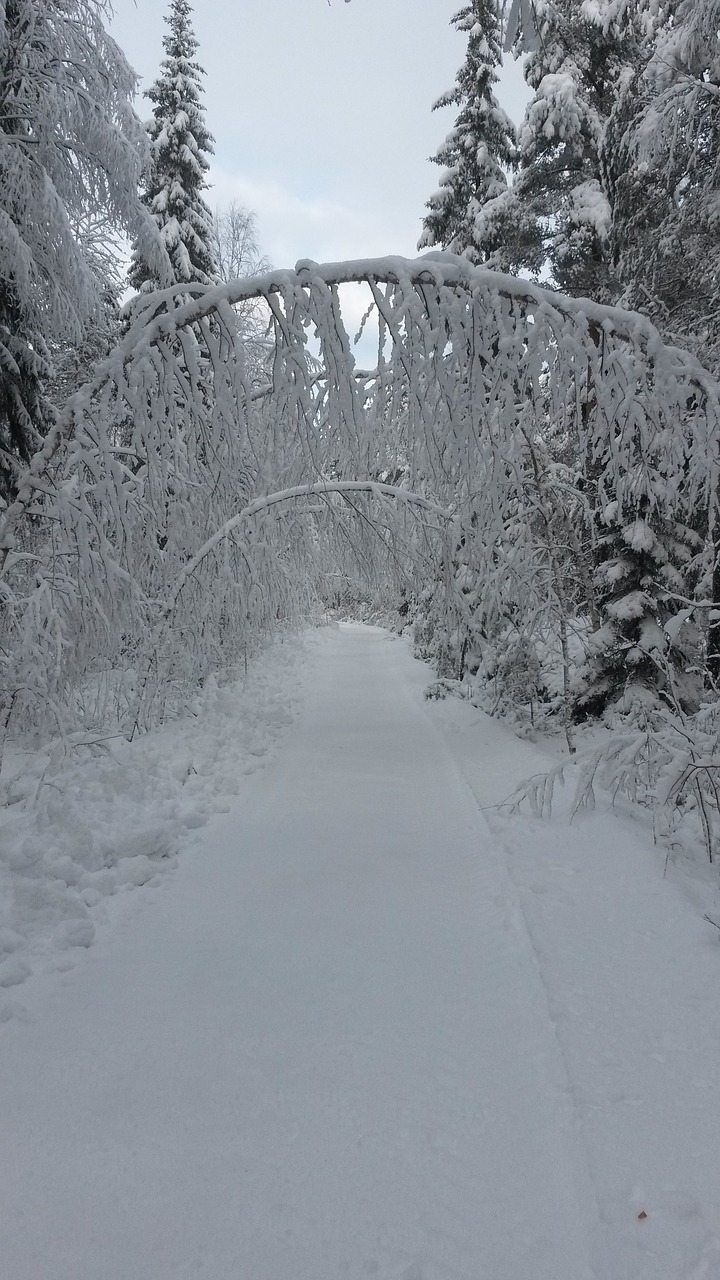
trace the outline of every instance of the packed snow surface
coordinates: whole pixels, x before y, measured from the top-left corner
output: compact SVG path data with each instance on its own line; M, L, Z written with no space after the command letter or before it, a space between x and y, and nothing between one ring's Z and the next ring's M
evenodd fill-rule
M25 1012L0 1028L0 1232L3 1280L521 1280L713 1280L720 1275L720 944L702 909L664 872L663 857L631 818L599 813L572 824L502 817L491 807L546 760L466 703L423 701L430 674L400 642L373 628L346 626L323 635L306 661L303 706L263 769L250 777L228 735L212 767L225 778L223 814L208 783L203 792L208 824L187 830L172 873L64 920L67 929L98 923L93 945L83 936L66 943L80 961L68 972L26 974L23 947L9 952L7 984L21 990Z

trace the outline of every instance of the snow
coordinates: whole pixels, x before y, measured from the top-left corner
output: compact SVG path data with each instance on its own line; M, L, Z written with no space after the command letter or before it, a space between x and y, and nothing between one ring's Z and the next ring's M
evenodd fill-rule
M298 661L311 643L284 638L253 664L246 679L221 687L211 680L196 702L194 715L129 743L117 736L71 752L63 742L38 752L9 752L0 774L0 792L8 807L0 807L0 1022L24 1009L15 992L10 1002L1 990L58 967L59 954L91 946L97 922L106 918L108 898L132 887L159 885L163 872L175 866L177 853L238 788L238 779L254 772L271 754L273 744L290 720L299 695ZM72 956L62 955L62 968L67 968Z
M4 1191L0 1207L4 1280L179 1280L191 1277L315 1280L479 1280L709 1280L720 1275L719 938L703 915L717 910L717 883L681 880L632 813L597 813L572 824L502 816L495 807L521 778L548 766L548 756L460 700L426 701L429 669L409 657L406 644L377 629L350 625L318 636L299 669L297 648L259 665L255 691L215 690L193 723L180 723L133 746L143 754L120 786L115 759L88 760L88 827L99 819L95 790L104 776L117 830L132 819L144 761L178 810L184 776L209 821L184 839L173 874L93 907L94 945L69 940L75 968L18 981L26 1012L0 1029L0 1117ZM22 975L23 930L8 924L6 974ZM247 777L250 750L276 744L261 771ZM146 870L147 851L128 863ZM141 814L151 807L140 786Z
M548 139L557 138L561 140L578 136L582 126L582 119L578 102L578 86L570 71L549 73L544 76L538 87L535 98L528 108L523 126L520 133L520 148L523 153L532 148L535 136L541 133Z
M610 204L599 183L595 178L576 185L570 194L573 223L590 226L603 242L608 239L611 229L612 212Z

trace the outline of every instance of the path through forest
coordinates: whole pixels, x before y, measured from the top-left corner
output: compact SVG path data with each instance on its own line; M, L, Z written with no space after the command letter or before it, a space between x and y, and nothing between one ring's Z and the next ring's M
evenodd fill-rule
M3 1027L0 1060L0 1270L5 1280L634 1280L720 1277L719 948L699 913L662 875L662 859L624 822L608 816L578 827L487 819L482 809L532 766L534 752L466 705L422 701L428 673L399 642L372 628L346 627L327 636L309 680L303 710L265 771L245 780L232 812L215 818L158 893L140 890L75 971L60 977L32 1019Z

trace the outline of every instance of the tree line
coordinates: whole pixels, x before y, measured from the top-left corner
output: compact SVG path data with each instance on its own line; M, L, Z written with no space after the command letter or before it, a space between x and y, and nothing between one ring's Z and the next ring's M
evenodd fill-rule
M717 0L531 0L506 7L497 0L474 0L456 13L452 24L467 38L467 52L453 88L434 105L458 107L453 129L433 159L443 170L438 191L428 201L420 247L444 247L493 268L545 279L561 292L616 304L648 314L667 341L690 348L715 372L720 365L720 6ZM496 94L504 43L516 56L525 55L524 75L532 95L519 129L499 106Z
M497 0L474 0L453 18L468 45L455 85L440 101L456 108L456 123L435 157L443 172L425 215L421 248L446 251L446 274L432 254L401 280L363 274L378 332L377 368L360 374L343 324L339 285L309 274L204 296L219 282L261 267L252 217L236 207L214 217L205 197L213 140L205 121L197 43L188 0L170 0L161 72L149 92L153 118L143 127L131 106L135 76L104 28L102 0L7 0L2 15L0 238L5 269L0 290L0 467L6 530L3 552L11 569L4 598L5 715L30 724L39 704L76 716L78 699L62 693L60 675L73 660L81 685L101 651L109 667L146 671L131 699L185 669L187 685L252 636L317 603L380 581L414 618L419 642L448 677L484 680L491 708L541 707L566 725L598 714L697 716L720 676L717 373L718 2L522 0L504 16ZM503 45L524 50L533 97L517 132L495 95ZM369 508L400 488L454 516L439 532ZM292 492L307 499L290 518L281 502L254 541L212 538L242 511L265 523L264 496ZM224 586L213 599L183 573L209 537ZM122 307L117 231L131 242L131 299ZM181 596L193 606L171 623L166 603ZM101 606L111 564L116 590Z
M526 0L505 6L497 0L471 0L451 20L466 42L466 54L453 86L434 106L456 108L452 129L433 158L442 171L438 189L428 200L419 248L451 250L475 264L541 281L557 291L648 316L664 341L692 353L716 378L720 372L720 4L715 0ZM535 517L543 539L552 533L581 640L573 668L573 712L576 719L636 703L693 712L720 677L720 532L717 490L702 510L687 501L698 460L685 442L681 412L672 432L658 433L654 459L665 475L649 482L650 460L637 455L623 492L602 480L603 455L614 448L612 419L608 423L601 452L588 457L556 418L538 419L533 439L527 442L527 468L542 479L543 498ZM454 637L476 664L483 662L511 702L541 701L543 629L511 603L490 634ZM501 107L496 94L504 51L525 56L524 75L532 95L518 129ZM589 335L601 346L605 336L598 328ZM706 446L716 456L716 440Z

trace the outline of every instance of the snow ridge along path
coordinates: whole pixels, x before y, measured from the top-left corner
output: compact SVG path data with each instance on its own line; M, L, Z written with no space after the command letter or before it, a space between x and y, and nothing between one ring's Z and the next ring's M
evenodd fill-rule
M410 659L404 645L371 628L347 627L328 635L307 682L305 706L265 771L241 782L230 813L213 818L157 894L142 890L71 974L60 975L32 1019L3 1027L0 1061L0 1137L4 1189L0 1204L0 1270L4 1280L414 1280L713 1280L720 1272L712 1201L720 1184L716 1060L720 1023L712 987L681 1036L703 1033L689 1090L708 1107L707 1129L699 1137L690 1112L692 1152L681 1153L683 1176L698 1165L696 1183L665 1202L657 1235L654 1206L639 1220L618 1125L619 1097L608 1129L618 1148L617 1198L607 1195L612 1160L589 1116L606 1098L587 1098L582 1063L600 1058L607 1025L590 1016L572 1036L557 1011L568 975L552 966L567 942L560 908L549 919L558 947L524 904L523 862L486 821L455 757L481 719L484 748L516 769L525 749L468 707L429 706L421 700L428 669ZM659 955L668 953L664 919L672 926L672 946L691 946L698 977L689 994L698 1001L720 958L698 940L696 916L671 886L660 884L668 912L657 921ZM649 1182L671 1175L674 1151L655 1131ZM564 851L553 841L540 853L537 876L561 859ZM657 1035L677 1032L674 1005ZM593 967L582 959L579 982Z

